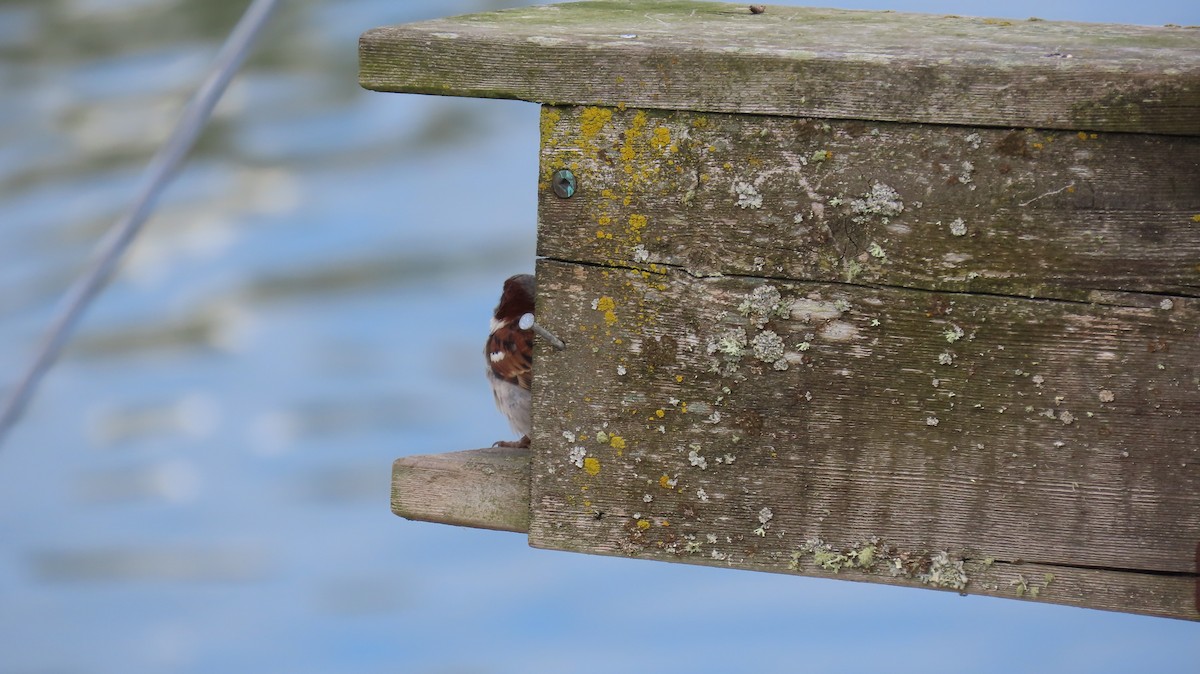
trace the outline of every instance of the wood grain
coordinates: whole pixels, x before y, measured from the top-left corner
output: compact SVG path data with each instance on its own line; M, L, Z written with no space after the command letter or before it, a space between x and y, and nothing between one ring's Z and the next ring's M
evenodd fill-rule
M672 0L652 3L632 1L582 2L508 10L370 30L360 40L360 83L370 90L521 99L545 103L600 105L791 116L1010 127L1200 135L1200 30L1194 27L1149 27L770 6L765 14L751 15L744 5Z
M744 5L672 2L584 2L512 10L367 31L360 40L360 82L369 89L542 101L537 320L568 343L564 352L536 344L532 451L487 450L401 459L394 466L393 511L414 519L528 532L531 544L548 548L933 588L1199 620L1200 432L1200 30L775 7L753 16ZM552 195L549 177L564 167L574 173L579 190L568 200Z
M672 264L698 274L733 274L1106 302L1113 290L1200 297L1200 139L1130 134L1094 134L905 124L848 122L591 107L544 107L542 116L539 252L543 256L649 269ZM574 198L560 199L547 187L551 173L565 167L575 172L579 188Z
M393 463L392 493L391 504L394 513L407 519L506 531L527 532L529 522L529 452L525 449L489 448L448 453L402 457Z
M531 544L543 547L679 561L699 561L755 570L833 573L819 564L872 546L874 562L863 570L843 563L840 570L872 579L1015 597L1021 579L1049 573L1074 580L1040 589L1035 599L1195 619L1195 550L1200 537L1200 305L1194 298L1136 307L741 277L697 278L673 267L657 273L543 259L538 266L538 320L568 343L562 353L540 346L535 359ZM964 562L968 581L961 589L933 570L940 551L949 567Z

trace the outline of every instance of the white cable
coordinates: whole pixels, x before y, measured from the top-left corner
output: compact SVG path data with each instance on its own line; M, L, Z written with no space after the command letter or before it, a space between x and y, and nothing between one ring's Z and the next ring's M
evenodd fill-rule
M132 208L115 223L98 245L89 267L64 296L57 314L33 359L6 400L0 415L0 446L21 415L45 374L57 359L83 313L112 276L120 259L151 213L156 199L172 178L179 165L191 149L233 76L245 59L257 36L277 4L277 0L253 0L219 51L207 76L185 108L170 137L148 165Z

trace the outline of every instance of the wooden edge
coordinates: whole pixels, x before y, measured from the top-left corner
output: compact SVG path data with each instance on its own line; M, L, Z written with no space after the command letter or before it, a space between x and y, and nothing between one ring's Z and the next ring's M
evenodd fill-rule
M512 9L368 30L359 37L359 85L377 91L514 99L553 104L602 105L784 116L1196 136L1198 52L1191 48L1193 29L999 20L939 15L780 7L753 18L744 5L675 1L666 4L633 2L576 2Z
M527 533L530 521L530 453L528 449L488 448L482 449L404 457L393 462L391 504L393 513L407 519L486 529Z
M750 567L738 566L738 561L730 558L715 558L701 552L691 553L685 548L632 555L618 548L594 549L571 548L550 544L535 534L530 537L531 547L725 568L955 592L963 596L973 595L1041 602L1084 608L1194 621L1200 621L1200 579L1194 574L1155 574L1113 569L1099 569L985 559L966 559L925 555L925 559L913 559L919 568L889 564L887 560L878 560L863 569L836 550L822 557L808 553Z

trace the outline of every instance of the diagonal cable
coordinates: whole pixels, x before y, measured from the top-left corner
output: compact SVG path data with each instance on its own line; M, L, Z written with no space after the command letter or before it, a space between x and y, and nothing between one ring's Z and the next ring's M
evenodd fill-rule
M144 174L136 198L128 212L114 224L99 243L87 269L67 292L46 335L40 343L35 355L0 410L0 446L21 415L42 379L56 360L84 312L111 278L122 256L151 213L158 197L171 180L208 121L214 108L277 4L277 0L253 0L219 51L208 74L185 108L170 137L151 161Z

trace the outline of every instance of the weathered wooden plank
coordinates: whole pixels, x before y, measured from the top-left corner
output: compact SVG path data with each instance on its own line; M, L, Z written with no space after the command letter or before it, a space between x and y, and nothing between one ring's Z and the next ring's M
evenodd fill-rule
M536 546L680 561L699 560L754 570L810 572L812 565L873 546L866 572L872 581L945 585L965 591L1013 596L1021 580L1046 573L1073 580L1039 590L1038 599L1195 619L1196 552L1200 528L1200 302L1183 297L1136 307L741 277L696 278L674 268L648 272L543 259L538 266L538 319L567 342L567 351L538 350L535 360L531 543ZM948 580L961 560L977 566L990 557L996 570L976 569L963 589Z
M1200 30L1194 27L1146 27L1041 21L1015 21L948 16L771 6L766 13L752 16L744 5L680 1L648 2L611 0L524 8L370 30L360 39L360 83L374 90L520 99L549 103L631 106L649 108L1010 127L1200 135Z
M621 266L677 265L699 274L741 274L1108 302L1100 291L1135 291L1200 296L1200 137L1078 133L799 119L590 107L543 107L542 129L539 254ZM574 197L562 200L546 188L554 170L572 169L579 185Z
M525 449L489 448L448 453L402 457L393 463L391 510L396 514L407 519L505 531L526 532L529 525L529 452Z

